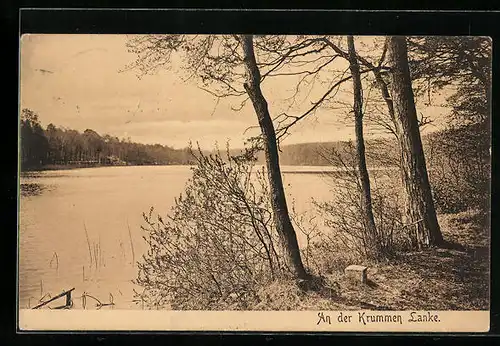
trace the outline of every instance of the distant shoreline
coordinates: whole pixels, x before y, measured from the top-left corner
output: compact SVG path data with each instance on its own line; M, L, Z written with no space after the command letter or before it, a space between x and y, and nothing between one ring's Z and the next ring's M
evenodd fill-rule
M194 165L190 164L184 164L175 163L171 164L138 164L116 165L107 165L103 164L97 165L80 164L64 165L57 165L53 164L21 170L20 173L27 173L49 171L82 169L93 168L116 167L156 167L160 166L164 167L173 166L184 166L189 167ZM281 165L281 172L288 174L308 174L341 173L347 170L343 167L338 167L327 165L309 166L311 165ZM370 171L391 170L397 170L397 167L375 167L367 169ZM293 170L289 168L293 166ZM261 163L260 165L265 165Z
M66 170L70 170L86 168L92 168L115 167L134 167L145 166L143 167L150 166L191 166L188 164L145 164L141 165L137 164L117 165L110 165L100 164L96 165L80 164L73 164L63 165L49 164L51 165L46 165L38 167L34 167L20 170L21 173L36 172L43 171Z

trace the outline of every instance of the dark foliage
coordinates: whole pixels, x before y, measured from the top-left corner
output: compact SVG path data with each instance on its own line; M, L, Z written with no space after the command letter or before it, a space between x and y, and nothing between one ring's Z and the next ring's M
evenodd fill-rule
M31 110L25 108L21 115L21 170L38 169L43 168L48 165L67 166L65 165L76 166L119 165L155 165L178 164L192 164L191 157L188 149L174 149L168 146L157 144L152 145L135 143L128 139L121 139L108 135L102 136L90 128L81 133L75 130L62 128L49 124L45 130L41 125L37 114Z
M442 213L454 213L471 209L480 209L485 211L489 209L489 193L491 173L489 126L484 123L451 128L429 135L426 140L427 154L430 170L429 174L433 190L433 194L437 210Z

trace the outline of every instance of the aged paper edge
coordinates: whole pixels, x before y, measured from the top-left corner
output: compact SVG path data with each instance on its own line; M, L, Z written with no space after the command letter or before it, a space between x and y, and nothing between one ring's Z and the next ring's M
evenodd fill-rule
M490 327L490 311L372 311L368 310L358 311L195 311L127 310L35 310L23 309L19 311L19 331L90 331L95 330L106 331L211 331L314 332L439 332L443 333L456 332L488 332ZM410 318L418 319L419 314L423 316L437 316L438 321L410 322ZM374 322L368 322L369 316L376 316ZM338 320L342 315L342 323Z

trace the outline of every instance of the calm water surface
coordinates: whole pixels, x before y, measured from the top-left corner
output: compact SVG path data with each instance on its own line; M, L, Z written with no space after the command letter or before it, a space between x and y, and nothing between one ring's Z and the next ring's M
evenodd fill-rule
M137 273L136 262L147 249L140 226L143 222L142 214L152 206L162 214L167 213L173 205L175 197L179 196L191 174L189 166L146 166L140 167L110 167L41 172L21 177L21 183L30 188L30 196L22 196L20 202L19 237L19 308L33 307L44 294L54 295L74 287L74 308L82 308L81 296L85 291L105 303L113 300L115 309L141 308L140 304L133 302L133 290L142 291L132 283ZM327 178L316 172L322 169L317 167L289 167L283 166L283 179L289 200L295 199L298 212L307 211L312 208L311 199L327 200L330 195ZM87 309L94 302L87 299ZM299 244L303 241L299 235Z

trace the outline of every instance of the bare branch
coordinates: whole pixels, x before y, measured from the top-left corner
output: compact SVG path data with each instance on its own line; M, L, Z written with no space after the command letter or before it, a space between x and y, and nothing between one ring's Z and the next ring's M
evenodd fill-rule
M310 114L314 112L317 108L321 106L326 98L336 89L340 87L339 86L353 77L351 75L342 78L336 82L324 93L322 97L315 102L312 102L312 106L305 112L299 116L294 116L282 113L275 118L276 120L280 117L284 117L286 118L278 122L280 126L288 119L294 119L289 123L282 127L278 127L277 134L277 139L280 140L283 136L287 134L290 128ZM361 74L371 71L371 68L366 70L360 71Z

